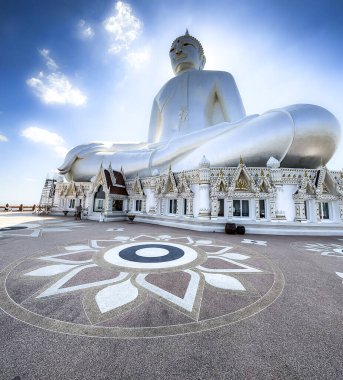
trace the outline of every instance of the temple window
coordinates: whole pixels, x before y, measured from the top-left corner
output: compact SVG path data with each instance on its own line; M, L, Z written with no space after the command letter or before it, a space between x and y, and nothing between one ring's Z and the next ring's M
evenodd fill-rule
M75 199L70 199L69 206L69 208L75 208Z
M94 203L94 211L97 212L101 212L103 209L103 201L105 200L101 199L96 199Z
M169 213L172 214L176 214L177 210L177 199L170 199L169 202Z
M96 212L102 212L103 210L105 197L105 193L102 186L99 186L98 191L95 193L94 198L94 203L93 210Z
M233 202L233 216L236 217L249 217L249 201L247 200L240 200L234 199Z
M183 202L183 214L186 215L187 213L187 199L184 199Z
M224 199L218 199L218 217L224 217Z
M123 200L113 200L112 205L112 211L122 211L123 209Z
M259 202L259 215L261 219L266 218L266 212L265 201L264 199L260 199Z
M136 200L136 206L135 211L140 211L138 212L142 211L142 200Z
M330 219L329 208L329 203L327 202L319 202L319 218L322 220L326 220Z

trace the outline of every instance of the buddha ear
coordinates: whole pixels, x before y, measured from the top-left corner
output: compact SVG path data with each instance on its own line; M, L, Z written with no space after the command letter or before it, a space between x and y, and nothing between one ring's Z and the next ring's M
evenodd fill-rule
M205 55L203 55L199 58L201 59L200 61L200 65L199 70L203 70L204 67L206 62L206 58Z

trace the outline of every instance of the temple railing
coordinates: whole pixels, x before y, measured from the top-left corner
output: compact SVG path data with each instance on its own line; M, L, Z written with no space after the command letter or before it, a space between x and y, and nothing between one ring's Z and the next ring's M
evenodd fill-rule
M31 206L26 206L22 204L18 205L11 205L8 204L4 205L0 205L0 211L17 211L21 212L26 211L35 211L37 207L35 204Z

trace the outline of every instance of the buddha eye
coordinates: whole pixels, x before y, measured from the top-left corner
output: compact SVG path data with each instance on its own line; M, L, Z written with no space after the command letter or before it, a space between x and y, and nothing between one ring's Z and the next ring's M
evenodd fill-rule
M191 44L187 43L184 43L183 46L189 46Z
M169 51L172 52L176 49L174 48L173 48Z

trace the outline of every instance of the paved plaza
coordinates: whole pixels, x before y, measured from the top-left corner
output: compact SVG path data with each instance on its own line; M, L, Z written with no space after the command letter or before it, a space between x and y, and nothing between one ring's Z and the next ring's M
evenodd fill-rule
M2 213L0 217L0 331L1 344L0 379L297 379L338 379L343 377L343 237L242 235L227 235L223 233L206 233L126 221L106 223L86 220L76 221L70 217L37 216L29 213Z

